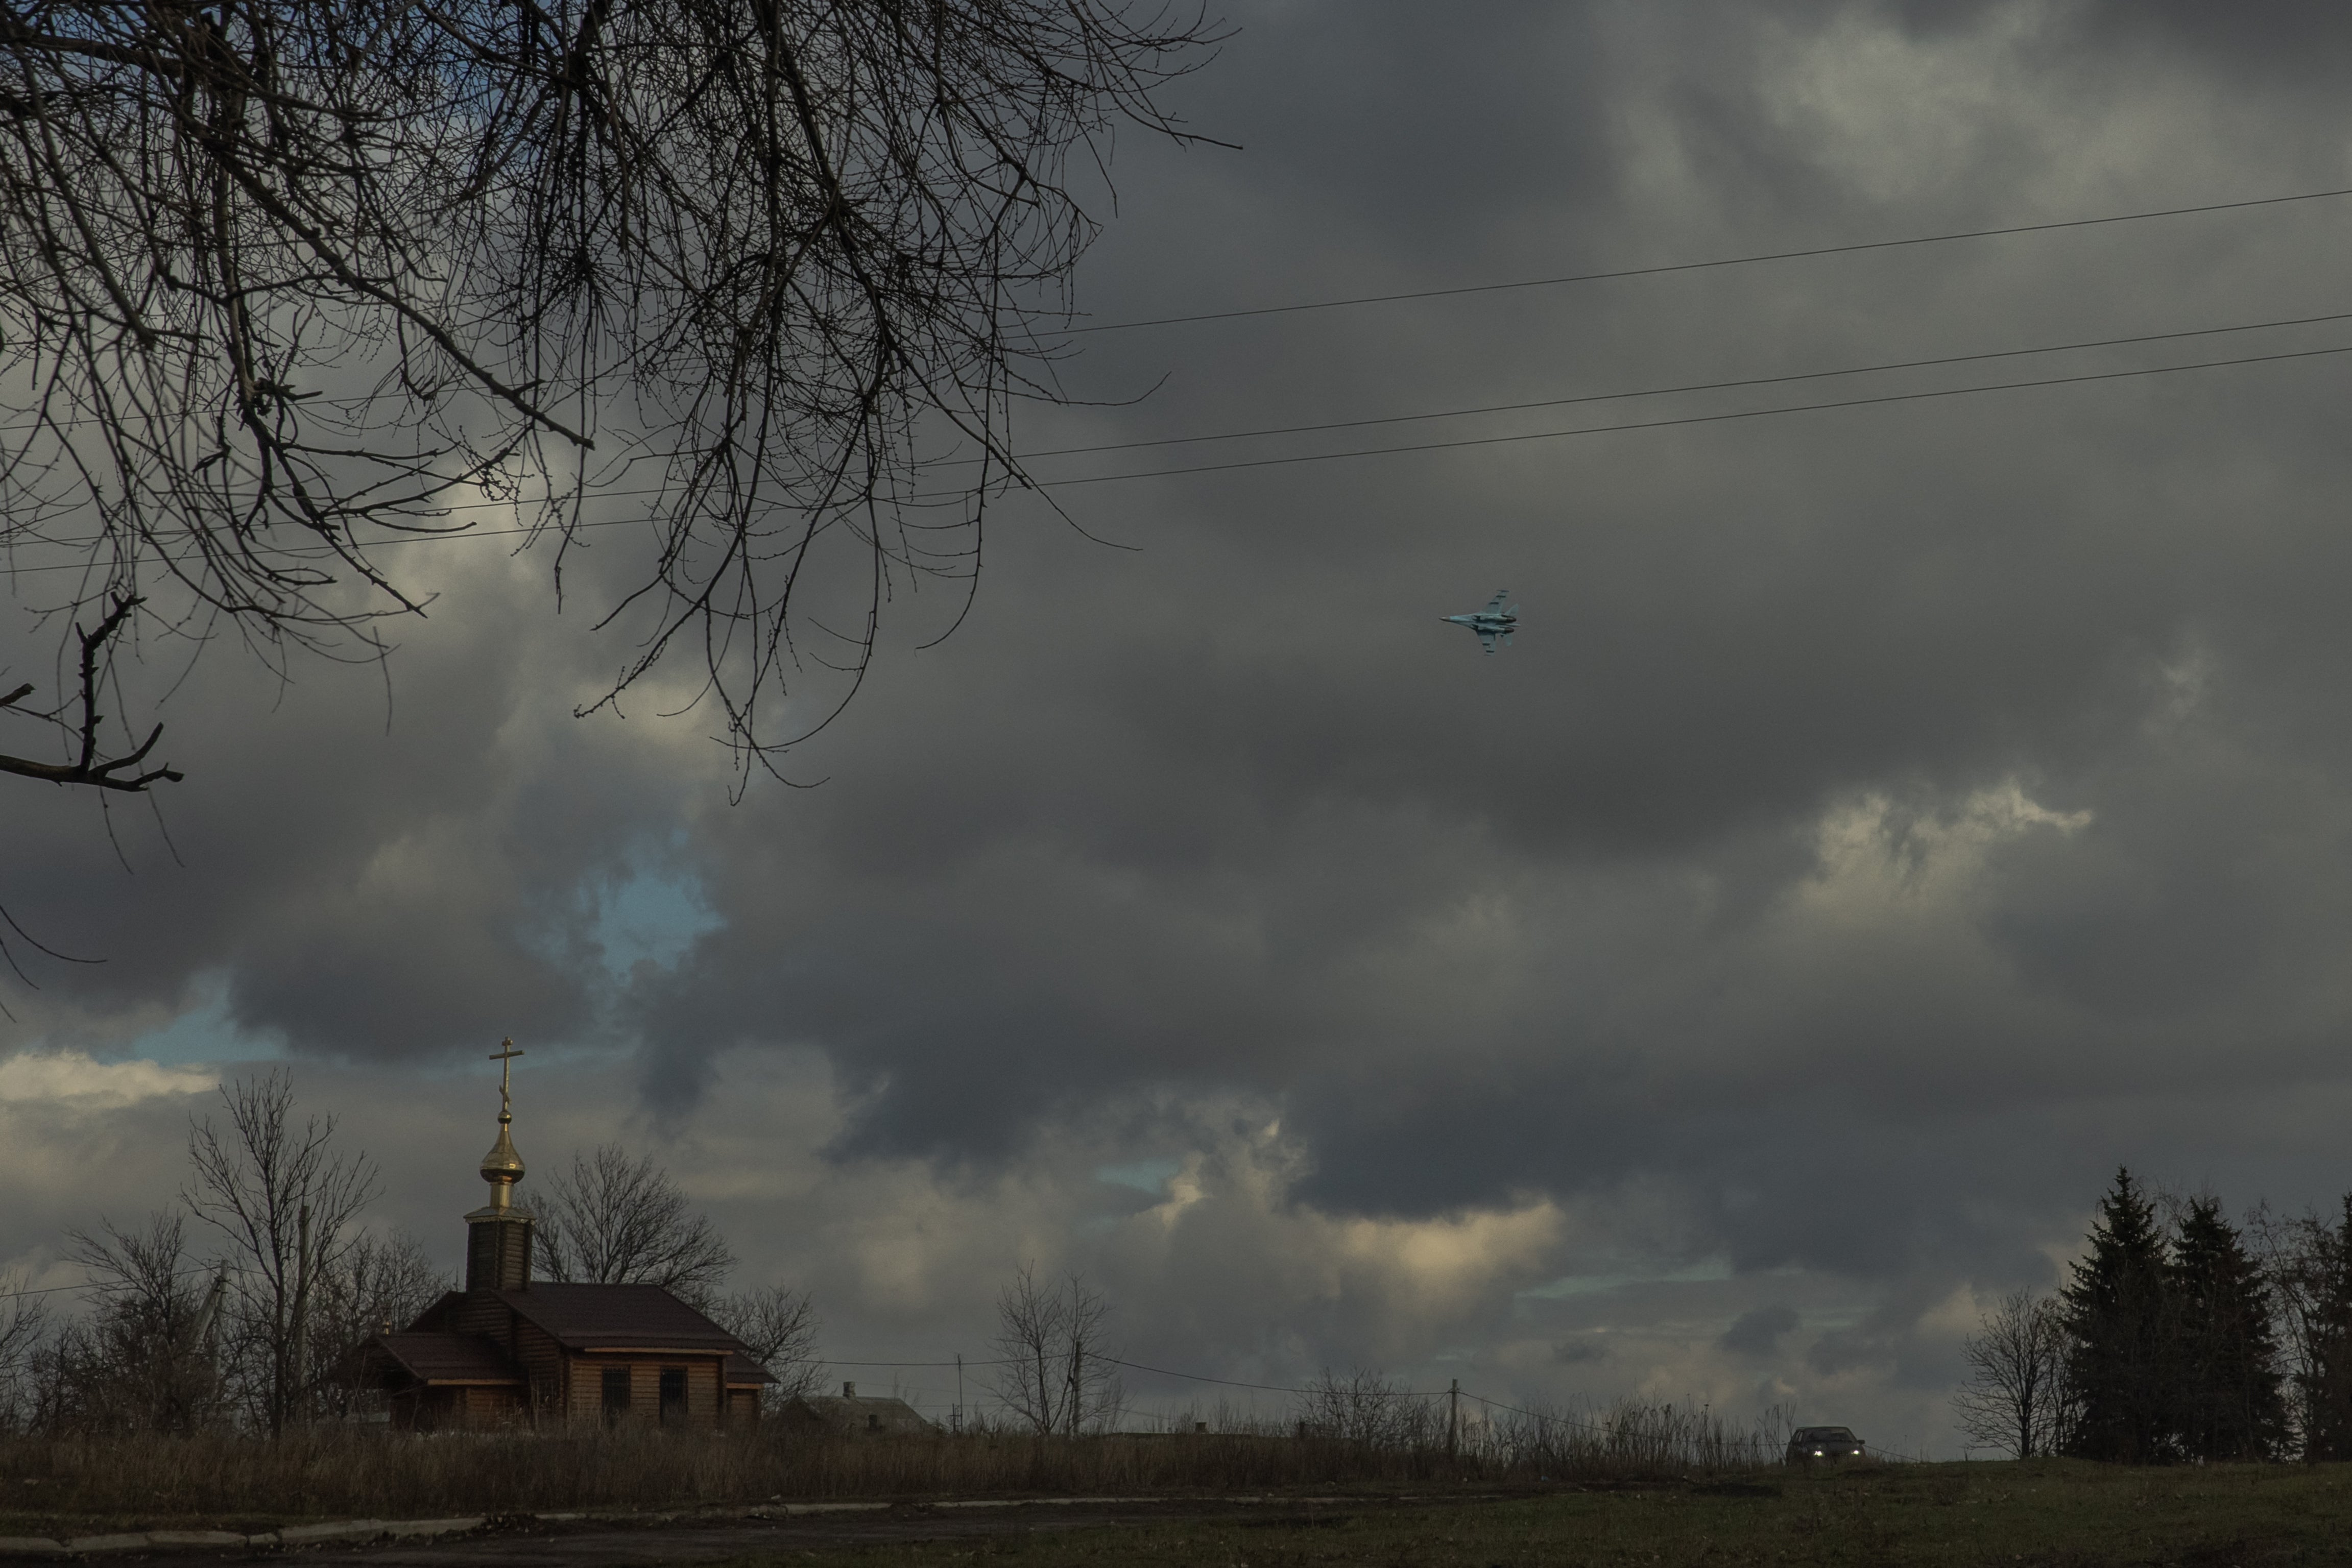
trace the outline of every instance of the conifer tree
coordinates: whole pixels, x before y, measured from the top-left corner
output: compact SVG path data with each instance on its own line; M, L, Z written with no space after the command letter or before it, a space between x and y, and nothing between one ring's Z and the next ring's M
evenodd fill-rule
M2158 1463L2175 1457L2175 1418L2171 1385L2177 1366L2169 1299L2168 1248L2151 1204L2126 1169L2118 1169L2114 1187L2101 1199L2088 1256L2072 1266L2073 1280L2062 1293L2065 1325L2073 1341L2069 1381L2078 1403L2068 1450L2078 1457L2129 1463Z
M2285 1421L2270 1282L2214 1197L2191 1198L2176 1225L2168 1280L2178 1364L2171 1385L2179 1447L2184 1457L2213 1460L2251 1460L2273 1458L2284 1437Z

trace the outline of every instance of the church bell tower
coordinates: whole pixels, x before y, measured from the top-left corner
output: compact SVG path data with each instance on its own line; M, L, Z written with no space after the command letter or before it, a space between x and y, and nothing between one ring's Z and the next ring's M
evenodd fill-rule
M467 1291L527 1289L530 1283L534 1217L513 1204L512 1188L525 1175L525 1167L510 1139L510 1060L522 1054L508 1038L491 1059L501 1061L501 1105L499 1137L480 1166L480 1176L492 1186L489 1204L465 1216L468 1228L466 1283Z

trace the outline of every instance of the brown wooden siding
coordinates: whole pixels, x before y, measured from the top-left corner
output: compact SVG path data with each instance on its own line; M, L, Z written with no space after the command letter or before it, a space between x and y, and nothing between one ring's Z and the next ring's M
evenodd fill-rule
M398 1427L426 1430L503 1425L520 1416L525 1409L519 1389L480 1385L432 1386L397 1396L393 1403L393 1423Z
M530 1382L533 1406L541 1410L561 1410L563 1399L566 1355L559 1343L533 1323L517 1319L514 1325L515 1342L512 1354Z
M509 1354L514 1353L513 1335L514 1313L495 1293L485 1291L467 1292L457 1312L454 1326L457 1332L482 1335L490 1339Z
M630 1375L630 1422L658 1422L660 1375L665 1369L686 1370L686 1425L692 1427L715 1427L720 1423L723 1396L723 1357L664 1356L646 1360L617 1354L565 1355L560 1393L548 1408L574 1422L592 1423L603 1421L603 1375L608 1368L625 1367Z

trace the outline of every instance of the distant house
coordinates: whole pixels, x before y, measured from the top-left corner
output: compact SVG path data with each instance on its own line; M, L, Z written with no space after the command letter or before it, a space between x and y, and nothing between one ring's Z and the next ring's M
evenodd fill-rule
M510 1108L503 1082L499 1135L479 1173L492 1186L492 1203L466 1216L468 1236L466 1290L446 1294L404 1332L380 1333L361 1349L363 1376L389 1396L390 1421L396 1427L428 1429L497 1424L642 1423L687 1427L743 1427L758 1422L762 1388L774 1381L734 1336L660 1286L534 1282L530 1277L534 1217L513 1206L510 1190L525 1172L509 1137Z
M853 1382L845 1382L840 1396L803 1396L788 1400L776 1416L789 1430L812 1433L825 1432L856 1435L920 1435L939 1432L937 1425L919 1415L905 1400L892 1396L859 1396Z

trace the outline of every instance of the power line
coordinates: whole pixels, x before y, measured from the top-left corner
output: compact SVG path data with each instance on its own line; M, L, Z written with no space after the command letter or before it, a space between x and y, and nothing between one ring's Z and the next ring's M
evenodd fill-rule
M1264 1385L1214 1377L1138 1364L1106 1355L1098 1359L1129 1368L1186 1380L1248 1389L1297 1395L1323 1392L1312 1387ZM1446 1391L1364 1390L1361 1396L1392 1398L1433 1398L1444 1396ZM1348 1390L1351 1396L1359 1391Z
M1021 463L1060 456L1340 430L1643 398L1793 383L1825 379L2111 348L2352 320L2352 311L2007 349L1774 375L1680 384L1350 420L1045 449L1014 455ZM565 526L544 523L508 529L413 529L392 538L370 541L368 549L449 538L513 537ZM486 500L471 502L417 502L418 516L555 504L552 496L536 500ZM655 497L669 492L669 486L588 492L582 496L600 500ZM34 542L58 547L103 543L107 536L82 536ZM983 462L977 457L926 459L919 466L939 469ZM646 517L579 522L573 528L607 528L650 521Z
M56 1293L91 1291L131 1291L141 1287L120 1281L89 1281L74 1284L0 1291L0 1301ZM163 1277L175 1280L209 1277L227 1272L226 1264L175 1270Z
M1340 430L1642 398L1792 383L1816 380L2126 346L2352 320L2352 311L2315 316L1926 358L1801 372L1665 386L1299 425L1268 427L1198 435L1153 438L1026 452L1015 455L1024 463L1048 457ZM976 458L936 459L930 467L970 465L984 460Z
M812 1358L807 1364L834 1366L894 1368L931 1368L950 1369L961 1365L968 1367L992 1366L1015 1364L1015 1361L1009 1359L987 1361L906 1362L900 1361L851 1361L824 1358Z
M1041 490L1140 479L1521 443L1655 429L2071 384L2105 382L2186 371L2333 356L2352 351L2350 345L2199 362L1873 396L1545 432L1423 443L1395 446L1228 462L1066 479L1034 481ZM914 498L929 499L961 492L932 492Z
M97 1281L78 1284L0 1291L0 1301L56 1293L124 1287L110 1287Z
M2304 203L2352 195L2352 188L2337 188L2273 196L2122 214L1781 251L1503 282L1345 298L1064 328L1071 334L1115 331L1525 289L1747 266L1760 263L1909 247L1968 240L2100 226L2170 217Z
M1034 482L1039 488L1057 488L1141 479L1632 432L2072 384L2099 382L2180 372L2333 356L2352 351L2349 345L2201 361L1837 400L1551 431L1291 455ZM1022 460L1158 446L1317 432L1707 391L1727 390L2263 329L2352 320L2352 311L2254 323L2006 350L1782 375L1592 394L1519 403L1295 426L1055 449L1020 455ZM419 530L359 545L367 550L410 543L518 537L643 524L655 519L636 517L488 529ZM437 514L550 504L545 501L491 500L437 504L428 509ZM31 566L0 565L0 576L94 569L89 560ZM25 541L56 549L103 543L105 535ZM667 487L594 492L598 500L660 496ZM899 497L908 503L941 500L967 493L942 489ZM161 559L163 565L198 562L201 553ZM968 460L940 459L922 466L950 466Z

